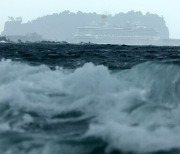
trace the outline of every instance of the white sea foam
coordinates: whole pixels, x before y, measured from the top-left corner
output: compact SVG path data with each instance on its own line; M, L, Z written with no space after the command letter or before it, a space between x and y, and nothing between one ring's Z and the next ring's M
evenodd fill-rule
M96 66L90 63L85 64L84 66L73 71L61 69L51 70L46 66L38 66L34 67L29 65L15 62L2 60L0 63L0 111L7 103L15 116L22 111L33 111L48 117L61 112L75 110L83 112L87 115L94 117L89 129L85 136L96 136L108 143L107 153L114 149L118 149L125 152L136 152L140 153L151 152L162 150L168 150L180 147L180 109L179 104L180 84L180 66L146 63L136 66L129 70L120 71L115 73L110 72L105 66ZM11 128L19 130L21 126L34 120L31 116L26 114ZM8 122L3 120L3 116L0 117L0 128L6 129L5 124L10 130Z

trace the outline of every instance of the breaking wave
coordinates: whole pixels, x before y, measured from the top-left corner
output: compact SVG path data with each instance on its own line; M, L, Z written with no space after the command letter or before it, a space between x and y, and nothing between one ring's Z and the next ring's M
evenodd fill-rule
M0 153L12 154L16 152L20 154L41 154L59 153L63 154L84 153L99 153L97 154L118 152L125 153L146 153L169 152L180 153L180 78L180 66L175 64L157 63L148 62L137 65L130 69L113 72L106 67L101 65L97 66L91 63L87 63L82 67L73 70L69 70L58 67L54 70L44 65L38 66L31 66L23 63L13 62L9 60L2 60L0 63Z

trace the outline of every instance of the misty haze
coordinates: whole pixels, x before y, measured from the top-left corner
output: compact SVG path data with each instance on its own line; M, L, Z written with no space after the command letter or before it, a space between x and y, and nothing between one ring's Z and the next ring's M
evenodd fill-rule
M179 9L179 1L153 0L142 1L138 0L101 0L71 1L57 0L51 1L33 0L29 1L19 0L7 0L1 2L0 15L0 29L1 33L0 38L0 154L118 154L180 154L180 43L177 13Z
M169 36L169 31L164 19L155 14L148 13L144 15L140 12L131 11L127 13L120 13L113 16L111 15L102 15L94 13L83 13L79 11L78 13L72 13L68 11L65 11L59 14L55 14L42 17L27 23L22 23L22 18L20 17L14 19L13 17L9 17L9 21L6 22L4 28L2 35L13 41L17 42L18 40L27 41L39 41L43 40L58 41L65 41L73 43L87 42L96 43L102 43L125 44L148 44L162 44L162 45L166 42L170 43ZM178 40L174 41L175 45Z
M157 14L153 14L147 13L144 16L140 11L138 12L131 11L127 13L120 13L113 16L111 15L102 15L94 13L84 13L82 12L72 13L68 11L61 12L63 13L44 16L30 22L23 23L21 17L16 18L10 17L8 21L6 22L3 30L2 35L14 42L18 42L20 40L23 42L31 41L29 42L46 41L64 41L72 43L78 43L82 42L89 43L87 42L102 44L109 44L107 43L116 44L142 45L180 45L180 40L176 39L169 39L169 30L163 17L159 17Z

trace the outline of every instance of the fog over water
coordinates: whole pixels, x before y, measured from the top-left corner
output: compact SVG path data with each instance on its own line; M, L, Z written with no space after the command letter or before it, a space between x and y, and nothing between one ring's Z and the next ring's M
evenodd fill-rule
M65 0L0 0L0 154L180 154L180 24L179 20L180 8L180 0Z
M127 12L131 10L140 11L141 11L145 14L147 12L155 13L161 16L163 16L166 21L168 28L169 26L170 33L170 37L173 38L180 38L180 28L179 30L180 22L176 19L178 19L178 15L180 14L179 6L180 2L179 0L157 0L159 1L153 0L148 0L144 1L140 0L97 0L99 1L93 0L85 0L87 1L78 0L74 1L74 0L69 1L61 0L48 1L38 0L39 1L31 0L32 1L25 0L27 1L21 0L5 0L7 1L0 0L0 32L4 31L3 30L4 24L6 20L7 22L8 16L10 16L19 17L20 15L23 19L23 23L24 22L30 21L37 18L38 17L43 16L49 14L57 13L61 12L65 10L69 10L73 12L81 11L86 12L95 12L103 14L115 14L121 12Z

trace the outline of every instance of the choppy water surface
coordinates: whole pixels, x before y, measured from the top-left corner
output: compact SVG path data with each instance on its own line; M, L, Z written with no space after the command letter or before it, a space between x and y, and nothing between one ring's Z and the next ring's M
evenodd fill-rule
M0 49L0 154L12 154L16 153L21 154L180 154L180 47L127 46L107 45L80 45L34 44L1 44Z

